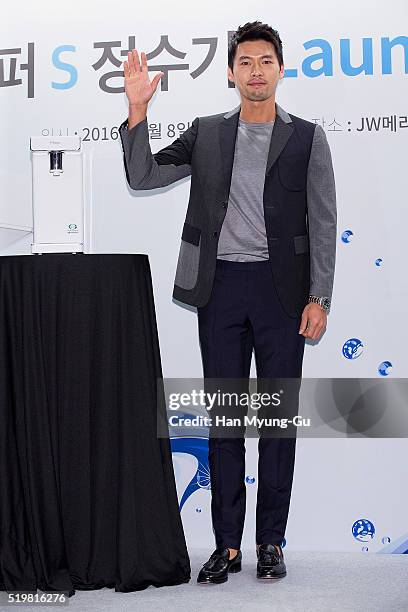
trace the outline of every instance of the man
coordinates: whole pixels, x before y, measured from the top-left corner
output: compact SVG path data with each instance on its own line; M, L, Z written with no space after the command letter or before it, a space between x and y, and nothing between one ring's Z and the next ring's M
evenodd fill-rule
M165 186L191 174L191 188L175 279L173 298L197 307L204 377L242 379L249 377L251 357L254 348L258 378L301 377L305 338L317 340L326 328L333 284L336 249L336 196L331 154L324 130L318 125L288 113L275 102L276 87L284 75L282 43L277 31L262 22L252 22L238 28L230 42L228 53L228 78L235 83L241 98L241 105L230 112L195 118L190 128L171 144L152 156L150 148L146 114L148 104L163 73L156 75L150 83L145 53L130 52L124 66L125 88L129 103L129 118L120 126L127 180L132 188L142 190ZM202 568L197 579L199 583L220 583L226 581L230 572L240 571L242 555L240 549L245 513L245 447L243 438L209 437L209 456L212 498L212 518L217 548ZM296 437L282 438L261 436L259 442L257 510L256 514L257 578L275 579L287 575L282 546L288 515L294 467Z

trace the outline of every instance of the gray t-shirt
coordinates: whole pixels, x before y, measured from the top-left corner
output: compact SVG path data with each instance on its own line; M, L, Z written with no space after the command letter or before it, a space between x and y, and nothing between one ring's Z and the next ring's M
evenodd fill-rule
M269 259L263 204L263 194L267 159L274 122L254 123L239 119L228 206L220 234L218 245L217 258L233 261L253 261Z

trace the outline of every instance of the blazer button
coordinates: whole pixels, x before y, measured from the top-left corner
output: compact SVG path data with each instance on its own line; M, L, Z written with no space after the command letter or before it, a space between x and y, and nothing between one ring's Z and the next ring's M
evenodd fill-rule
M227 203L228 202L225 201L221 202L221 204L222 208L226 209L227 207Z
M218 236L218 232L216 231L214 231L212 235L214 236L212 237L217 237Z

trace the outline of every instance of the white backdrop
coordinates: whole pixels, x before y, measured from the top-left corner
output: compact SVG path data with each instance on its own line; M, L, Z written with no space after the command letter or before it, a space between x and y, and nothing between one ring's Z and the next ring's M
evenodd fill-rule
M227 35L241 24L258 19L278 29L284 45L285 77L277 89L277 102L288 112L323 125L331 147L337 187L338 211L337 263L332 308L326 333L318 345L306 345L303 372L304 377L407 377L407 306L406 250L408 219L406 158L408 129L407 104L408 39L404 32L408 11L405 0L393 0L385 12L383 2L365 0L332 4L317 0L280 4L260 1L254 14L242 0L224 6L212 0L201 6L181 0L174 7L161 0L144 6L125 0L118 6L103 0L56 5L48 0L33 4L25 0L17 6L10 3L2 9L0 53L0 254L30 254L32 224L29 137L39 135L82 135L88 175L87 211L92 221L92 253L148 253L152 271L164 376L169 377L201 377L196 313L172 301L173 280L190 183L187 178L170 187L149 192L131 192L126 183L120 142L115 129L128 114L121 74L106 79L107 86L118 91L107 91L101 80L109 71L119 72L132 36L137 49L151 53L167 35L171 50L163 49L149 65L185 65L183 69L169 69L167 90L159 89L150 105L148 123L161 123L161 138L150 139L153 152L168 145L193 117L228 111L239 104L238 93L227 84ZM299 440L286 544L294 549L347 550L398 552L408 550L406 441L402 439L331 440ZM189 497L181 512L189 546L213 546L210 518L210 492L203 487ZM253 546L256 478L256 441L247 441L248 513L243 546ZM197 455L175 451L174 461L180 497L197 469ZM210 42L196 39L217 39L214 57L200 75L193 78L210 50ZM113 42L112 55L104 61L100 43ZM19 226L22 231L8 229L10 225Z

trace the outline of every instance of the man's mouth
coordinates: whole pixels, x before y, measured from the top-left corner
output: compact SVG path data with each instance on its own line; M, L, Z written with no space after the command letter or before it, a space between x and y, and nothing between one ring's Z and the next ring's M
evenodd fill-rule
M263 81L253 81L248 83L250 84L248 85L255 86L259 86L264 85L267 83Z

